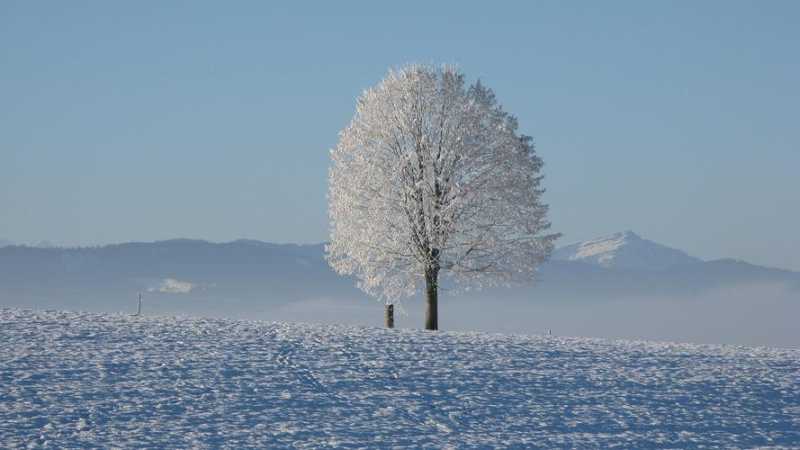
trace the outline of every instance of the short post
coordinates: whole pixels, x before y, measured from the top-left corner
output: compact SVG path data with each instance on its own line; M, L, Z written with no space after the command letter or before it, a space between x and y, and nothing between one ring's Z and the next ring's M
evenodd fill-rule
M394 305L392 304L388 304L386 305L385 306L385 324L387 328L394 328Z
M137 316L141 315L142 299L142 295L141 293L142 292L138 293L138 302L137 311L135 315Z

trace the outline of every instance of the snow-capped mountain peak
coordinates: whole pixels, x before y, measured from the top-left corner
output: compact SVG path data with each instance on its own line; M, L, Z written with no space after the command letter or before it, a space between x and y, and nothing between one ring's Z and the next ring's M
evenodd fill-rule
M557 260L579 261L608 268L635 270L661 270L678 265L696 263L701 261L680 250L674 249L643 238L634 232L629 230L603 237L568 245L555 250L552 259Z

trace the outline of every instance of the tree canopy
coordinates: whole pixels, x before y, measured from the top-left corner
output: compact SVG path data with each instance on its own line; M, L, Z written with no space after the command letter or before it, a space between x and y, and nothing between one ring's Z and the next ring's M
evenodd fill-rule
M379 84L365 91L357 101L356 113L349 125L341 131L338 145L331 151L332 163L329 174L330 243L327 248L327 260L338 273L356 275L361 289L390 303L415 293L424 282L430 302L437 289L440 272L463 287L531 280L536 269L552 251L557 234L548 234L547 207L542 201L542 161L534 149L532 138L518 133L517 119L502 109L492 91L479 82L466 86L464 74L452 67L413 65L390 71Z

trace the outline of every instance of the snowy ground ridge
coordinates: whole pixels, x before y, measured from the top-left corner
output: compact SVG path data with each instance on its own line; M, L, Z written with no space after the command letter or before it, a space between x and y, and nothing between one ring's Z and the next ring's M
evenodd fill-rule
M0 441L3 447L36 447L283 448L423 447L436 448L707 448L800 447L800 350L555 337L457 333L298 324L0 309Z

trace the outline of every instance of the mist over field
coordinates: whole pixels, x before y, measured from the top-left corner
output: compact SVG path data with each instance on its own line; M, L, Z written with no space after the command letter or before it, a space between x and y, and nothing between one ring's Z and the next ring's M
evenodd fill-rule
M800 347L800 329L795 318L800 316L800 303L797 292L782 284L767 285L746 285L721 288L692 297L671 298L661 296L618 299L577 299L557 301L537 298L534 288L529 300L503 298L504 291L498 290L484 297L479 294L450 297L444 295L440 306L443 315L442 326L446 330L525 334L553 334L563 336L599 337L745 345L760 345L782 347ZM338 323L379 326L383 311L381 303L368 299L322 299L303 300L257 312L256 318L263 320L292 321L333 324ZM412 299L402 305L403 314L397 314L396 326L404 328L420 328L423 321L423 304L421 299ZM229 310L227 314L220 310L219 317L255 317L244 312L239 313Z

